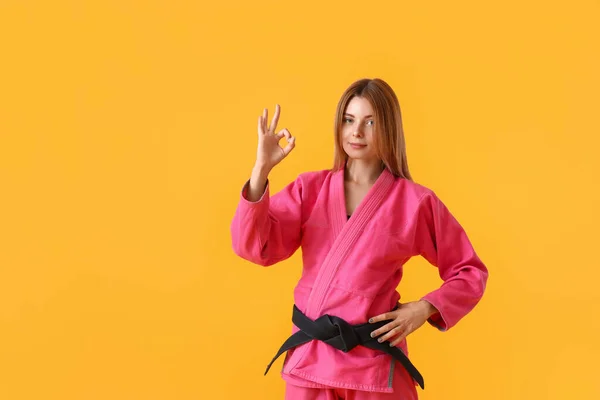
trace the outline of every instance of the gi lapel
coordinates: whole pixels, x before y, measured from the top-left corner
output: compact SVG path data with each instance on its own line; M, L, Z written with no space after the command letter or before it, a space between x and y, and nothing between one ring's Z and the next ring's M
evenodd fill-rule
M330 182L329 192L331 196L327 204L329 216L332 225L333 235L335 239L319 270L307 303L306 315L314 319L318 318L328 289L332 280L348 252L359 237L367 223L372 217L391 188L395 179L392 173L385 169L357 207L351 218L347 220L345 203L344 180L344 169L334 173Z

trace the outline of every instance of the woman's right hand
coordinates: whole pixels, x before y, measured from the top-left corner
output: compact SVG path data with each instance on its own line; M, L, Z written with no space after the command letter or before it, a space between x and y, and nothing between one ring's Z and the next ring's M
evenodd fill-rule
M295 139L286 128L276 133L277 124L279 119L280 111L280 106L276 104L275 112L270 125L267 125L268 115L268 110L265 108L262 115L258 117L258 141L257 156L255 168L268 172L284 159L295 148ZM284 148L279 145L280 140L285 137L287 141L287 145Z

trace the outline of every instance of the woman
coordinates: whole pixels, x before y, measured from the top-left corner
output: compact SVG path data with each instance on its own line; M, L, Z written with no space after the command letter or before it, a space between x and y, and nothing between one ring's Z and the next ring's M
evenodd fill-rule
M257 158L249 181L244 185L231 227L233 248L237 255L256 264L268 266L287 259L302 245L303 273L294 291L293 334L284 344L275 358L287 351L281 376L286 382L286 399L417 399L416 385L424 386L421 375L408 359L406 337L427 322L443 331L449 329L474 308L481 298L486 286L488 271L475 252L464 230L433 191L413 182L408 169L400 108L397 97L391 87L380 79L362 79L349 86L338 103L335 124L335 158L333 169L302 173L277 194L269 195L268 175L295 147L295 139L286 128L276 133L280 110L278 105L270 125L266 109L258 120L258 143ZM403 274L403 266L411 257L421 255L437 268L443 284L417 301L400 304L397 288ZM288 143L283 149L278 143L285 137Z

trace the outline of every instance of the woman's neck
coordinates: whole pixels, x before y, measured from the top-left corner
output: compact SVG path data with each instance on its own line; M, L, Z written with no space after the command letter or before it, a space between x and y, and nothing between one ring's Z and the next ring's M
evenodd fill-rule
M378 178L384 169L382 164L379 160L368 162L364 160L348 160L345 171L345 180L354 183L362 185L363 184L373 184Z

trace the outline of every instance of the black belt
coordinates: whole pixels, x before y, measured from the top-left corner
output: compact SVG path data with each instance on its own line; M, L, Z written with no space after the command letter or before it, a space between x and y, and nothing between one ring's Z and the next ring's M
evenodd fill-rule
M305 315L294 305L292 318L293 322L300 330L288 338L281 347L276 355L266 368L265 375L267 374L271 366L277 358L290 349L314 340L320 340L333 347L346 353L359 345L384 352L392 356L401 363L415 381L424 389L424 379L408 358L398 347L391 347L386 343L379 343L376 338L370 336L371 332L387 324L390 321L382 321L375 323L367 323L355 325L351 325L339 317L324 315L313 321Z

